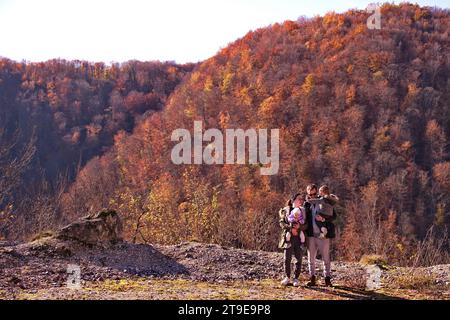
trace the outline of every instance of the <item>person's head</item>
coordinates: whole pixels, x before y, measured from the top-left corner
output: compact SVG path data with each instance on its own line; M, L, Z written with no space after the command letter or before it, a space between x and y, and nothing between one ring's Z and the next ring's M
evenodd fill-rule
M317 195L318 190L316 185L314 184L309 184L306 189L308 196L312 197L316 197Z
M293 195L291 199L289 199L287 205L293 207L299 207L303 205L305 200L305 194L303 193L297 193Z
M322 185L319 189L319 195L322 196L326 196L330 195L330 191L328 186L326 185Z

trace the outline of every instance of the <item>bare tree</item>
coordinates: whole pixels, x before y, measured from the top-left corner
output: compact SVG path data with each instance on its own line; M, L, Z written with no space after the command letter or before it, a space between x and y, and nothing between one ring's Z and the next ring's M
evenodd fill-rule
M18 189L22 183L22 175L30 164L36 151L35 144L35 138L34 131L26 146L17 148L20 141L20 131L16 130L9 138L3 126L0 130L0 237L4 236L12 219L13 213L15 208L14 203L14 191Z

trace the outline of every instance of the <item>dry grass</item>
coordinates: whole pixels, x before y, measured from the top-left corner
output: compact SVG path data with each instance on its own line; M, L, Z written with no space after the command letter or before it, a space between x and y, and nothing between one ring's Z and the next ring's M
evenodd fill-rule
M414 270L409 271L411 272L401 274L394 277L389 285L390 287L398 289L403 289L426 290L434 290L438 288L437 282L435 277L431 274L419 269Z
M83 284L81 289L69 289L65 287L43 289L30 291L25 289L17 293L12 297L0 297L4 299L91 299L95 300L112 299L124 300L128 299L171 300L175 299L236 300L244 299L275 300L296 300L379 299L450 299L443 290L418 290L419 287L429 287L429 283L416 278L403 280L402 285L405 289L384 288L376 291L367 291L353 287L351 283L335 283L335 287L329 288L321 286L313 288L305 288L306 279L302 279L302 286L297 288L291 286L287 287L280 286L279 279L272 279L241 281L208 282L183 279L154 279L136 278L134 279L108 280L97 282L88 282Z
M435 230L434 226L429 228L424 239L418 243L415 255L412 257L412 261L411 266L415 267L424 266L431 266L441 264L450 264L449 240L447 234L447 229L440 233Z
M372 255L363 255L360 260L360 263L364 265L376 265L383 268L387 269L389 265L388 266L387 258L383 256L374 254L370 254Z
M46 230L38 233L32 237L30 239L31 242L43 239L49 237L54 236L55 234L55 232L50 230Z

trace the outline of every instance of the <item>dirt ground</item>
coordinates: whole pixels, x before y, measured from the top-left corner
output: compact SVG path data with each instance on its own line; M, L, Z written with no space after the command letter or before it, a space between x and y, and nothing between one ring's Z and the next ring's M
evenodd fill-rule
M450 300L450 265L445 265L413 269L393 267L381 269L380 285L373 290L367 290L366 286L368 277L367 267L362 264L336 261L332 263L333 279L333 288L323 287L320 277L318 287L309 288L305 285L308 277L306 261L304 261L300 287L284 287L279 284L283 274L283 261L281 253L244 250L222 247L217 245L188 242L172 246L154 246L139 244L120 243L110 248L88 248L67 243L44 239L32 243L16 245L0 242L0 299L7 299L439 299ZM80 284L75 288L68 287L68 264L80 267Z

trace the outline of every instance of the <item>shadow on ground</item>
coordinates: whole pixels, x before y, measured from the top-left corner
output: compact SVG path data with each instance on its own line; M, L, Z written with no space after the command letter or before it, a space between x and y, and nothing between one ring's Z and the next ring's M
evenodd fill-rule
M306 287L307 289L328 294L337 296L343 298L361 300L406 300L406 299L398 297L388 295L372 291L368 291L349 287L336 285L332 287Z
M182 264L162 253L151 245L143 244L135 244L123 242L117 244L110 248L106 249L93 249L78 253L74 256L97 266L115 269L121 272L141 276L166 276L189 275L189 271Z

